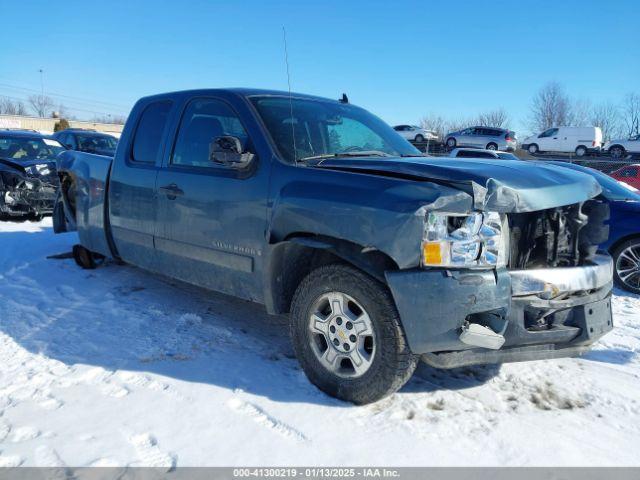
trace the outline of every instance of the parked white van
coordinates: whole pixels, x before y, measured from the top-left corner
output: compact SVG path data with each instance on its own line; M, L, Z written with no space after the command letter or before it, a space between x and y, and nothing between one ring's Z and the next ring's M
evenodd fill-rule
M522 149L526 150L533 155L540 152L550 152L573 153L577 156L581 157L588 153L600 152L602 145L602 130L598 127L554 127L548 129L537 135L530 136L523 141L522 145Z

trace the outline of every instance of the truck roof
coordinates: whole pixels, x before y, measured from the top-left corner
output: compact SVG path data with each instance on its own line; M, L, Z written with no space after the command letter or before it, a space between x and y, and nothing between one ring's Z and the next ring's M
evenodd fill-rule
M222 88L196 89L168 92L156 94L148 96L143 99L162 98L168 98L185 95L194 96L199 96L214 95L222 93L236 95L240 97L263 96L283 96L287 97L290 95L295 98L302 98L326 101L338 103L339 99L333 99L312 95L293 92L274 90L261 89L251 88L238 87L234 88Z

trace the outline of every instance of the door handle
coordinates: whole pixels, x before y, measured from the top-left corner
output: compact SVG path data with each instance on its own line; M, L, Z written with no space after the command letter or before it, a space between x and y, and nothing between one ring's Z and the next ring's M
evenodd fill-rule
M179 196L184 195L184 191L179 188L175 183L171 183L171 184L159 187L159 192L165 194L168 198L172 200Z

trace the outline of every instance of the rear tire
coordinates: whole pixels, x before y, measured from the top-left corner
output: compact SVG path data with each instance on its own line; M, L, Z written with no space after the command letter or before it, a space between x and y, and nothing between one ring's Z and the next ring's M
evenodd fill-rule
M74 245L72 251L73 257L77 265L84 269L95 269L97 265L95 261L93 253L81 245L76 244L78 245Z
M609 149L609 153L612 158L616 158L618 159L622 158L626 156L626 152L624 148L621 146L618 145L614 146Z
M446 142L447 147L451 149L455 148L457 144L457 142L455 138L448 138Z
M586 147L582 146L578 146L575 151L576 156L578 157L582 157L586 155L587 151Z
M539 151L539 148L537 144L530 144L527 149L528 153L532 155L536 155Z
M331 396L357 404L365 404L374 402L398 390L408 381L418 364L419 356L411 353L402 328L400 319L389 291L384 285L351 266L339 264L334 264L321 267L313 271L301 282L293 297L290 320L290 333L295 353L308 379L321 390ZM363 326L363 319L368 321L368 329Z
M487 144L486 149L489 150L495 151L498 150L498 145L496 143L490 142L492 143Z

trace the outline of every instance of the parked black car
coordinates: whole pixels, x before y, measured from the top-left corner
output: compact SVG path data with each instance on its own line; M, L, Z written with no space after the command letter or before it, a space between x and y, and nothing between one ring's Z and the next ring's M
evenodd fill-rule
M114 156L116 147L118 142L117 138L111 135L93 130L79 129L65 129L52 135L61 143L69 149L90 153L110 156Z
M66 148L55 139L35 132L27 131L0 131L0 217L13 217L28 216L39 217L52 212L59 184L56 169L55 158Z

